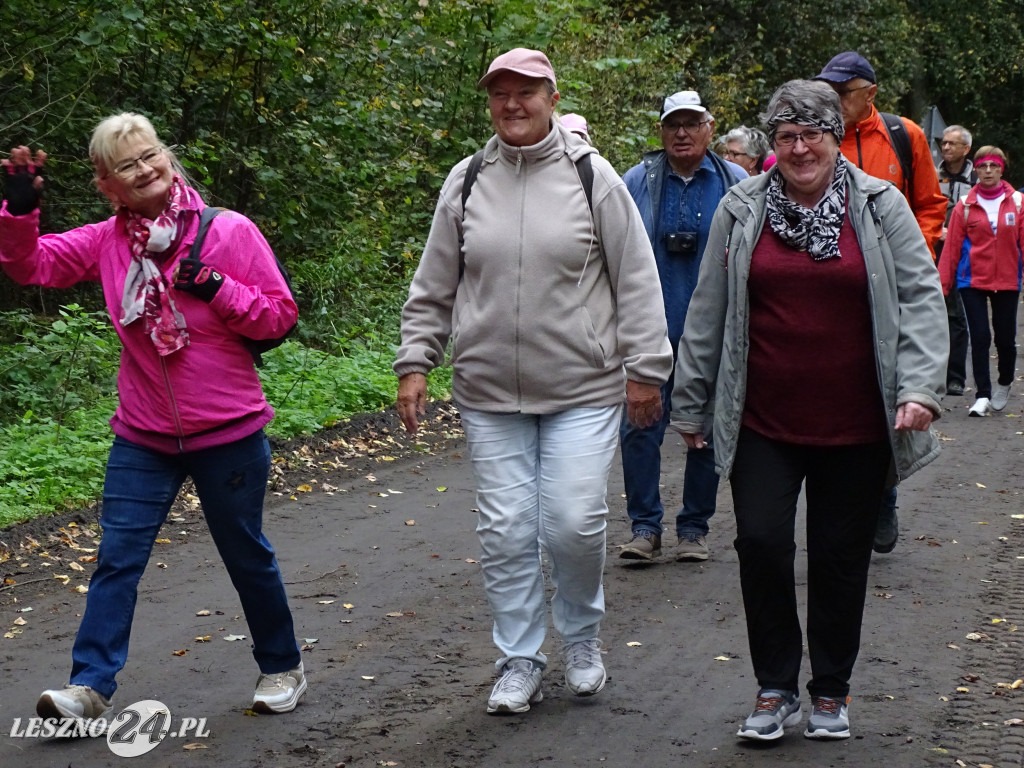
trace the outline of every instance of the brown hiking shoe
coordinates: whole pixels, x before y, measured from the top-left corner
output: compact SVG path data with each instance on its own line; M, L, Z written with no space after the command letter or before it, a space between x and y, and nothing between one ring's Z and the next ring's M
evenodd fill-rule
M643 530L634 533L632 539L627 543L620 546L620 559L652 561L661 555L661 537L649 531Z

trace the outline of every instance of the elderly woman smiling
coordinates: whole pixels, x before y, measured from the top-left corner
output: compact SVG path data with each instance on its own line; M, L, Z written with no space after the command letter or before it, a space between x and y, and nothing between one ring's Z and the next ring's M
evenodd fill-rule
M266 240L250 219L227 211L214 221L199 259L189 255L205 205L172 152L158 137L148 118L126 112L103 120L94 130L89 150L98 187L117 211L111 218L62 233L39 235L42 153L17 146L6 161L6 200L0 212L0 264L18 283L61 288L83 281L98 281L123 348L118 381L119 404L111 421L114 438L106 470L100 524L104 532L81 623L73 648L70 682L63 688L44 691L36 704L39 716L109 720L116 676L126 663L138 585L159 531L184 480L191 475L213 540L240 598L253 642L253 655L260 670L251 708L267 713L293 710L307 686L282 578L272 547L262 532L263 505L271 453L263 428L274 415L263 394L246 340L280 337L296 320L298 310Z
M838 98L826 83L790 80L776 91L762 117L778 160L769 173L736 184L719 204L680 346L672 402L672 425L690 445L702 445L707 421L713 419L718 471L730 479L737 523L737 550L752 662L760 688L753 711L737 732L742 739L773 740L802 719L798 682L803 647L794 578L796 501L804 483L807 490L807 639L812 673L807 685L813 706L804 735L811 739L849 738L848 697L852 670L858 652L867 576L880 500L885 489L935 458L939 447L929 425L939 415L948 346L944 302L929 249L903 196L889 183L873 179L847 162L838 151L845 127Z
M540 548L547 550L551 563L553 623L564 641L566 687L576 696L596 695L607 682L597 635L604 615L602 576L605 555L607 480L616 445L623 401L630 421L646 427L662 412L660 388L671 372L672 361L654 256L637 209L617 173L588 144L554 119L558 95L553 67L543 52L519 48L497 57L478 85L485 89L495 134L479 155L479 174L465 198L470 157L455 166L442 188L432 227L402 315L402 344L393 368L399 377L398 406L405 428L414 433L425 404L427 372L443 362L448 341L452 337L453 392L467 436L477 487L478 524L484 585L494 618L493 637L501 655L495 665L500 676L486 704L489 714L523 713L542 699L541 679L548 660L542 651L547 623ZM593 172L590 196L580 168L588 161Z

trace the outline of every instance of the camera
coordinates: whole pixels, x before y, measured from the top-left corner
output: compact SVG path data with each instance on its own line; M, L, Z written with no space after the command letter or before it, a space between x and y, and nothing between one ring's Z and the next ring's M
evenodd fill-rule
M683 232L673 232L665 234L665 239L666 249L668 253L685 255L695 255L697 250L697 233L685 231Z

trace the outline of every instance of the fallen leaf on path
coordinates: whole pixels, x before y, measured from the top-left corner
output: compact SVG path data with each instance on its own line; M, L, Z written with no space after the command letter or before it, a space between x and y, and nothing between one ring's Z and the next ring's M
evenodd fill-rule
M171 543L170 539L166 538L158 538L154 540L156 541L154 542L159 543L167 544Z
M988 640L992 638L984 633L976 632L965 634L965 638L973 641L977 641Z
M1006 619L1002 618L994 618L990 621L994 624L1002 623L1006 621Z
M83 566L76 562L72 561L68 562L68 566L73 570L81 572L85 570Z
M472 558L467 558L466 557L465 562L473 564L480 562Z
M313 490L312 486L308 484L302 484L297 487L296 491L308 493Z
M226 641L232 642L246 639L245 635L230 634L223 637L222 639Z
M630 641L625 644L629 647L638 647L642 645L642 643L638 641Z
M200 743L191 743L183 746L183 749L188 750L208 749L208 746Z
M405 521L404 525L409 526L414 526L415 524L415 520L412 519Z
M365 676L361 676L361 679L369 681L375 680L375 676L367 676L363 675Z
M308 644L314 644L319 642L319 638L304 638L304 642Z
M954 644L949 644L947 647L951 649L958 650L960 650L960 647Z
M61 574L53 574L53 577L62 581L65 585L69 583L71 577Z
M448 490L447 486L439 486L435 489L439 492L445 492Z
M199 617L208 616L212 615L210 611L206 609L202 609L202 610L197 611L195 615Z
M333 604L334 600L321 600L316 603L319 604L324 605L328 605Z
M1024 725L1024 719L1018 718L1013 718L1004 721L1004 725L1011 726L1019 726Z
M209 635L205 636L199 636L194 638L194 641L198 643L206 643L210 641L212 636Z
M388 492L392 494L402 495L402 491L395 490L388 488Z
M388 617L402 617L404 614L401 612L390 612L385 614L387 618Z
M173 655L176 656L181 657L186 655L187 653L187 649L183 649L181 650L177 650L173 651Z
M76 592L82 594L86 594L88 591L88 586L84 585L76 585L72 590Z
M719 656L714 657L714 660L721 661L727 661L731 660L729 656L721 655Z
M354 606L353 604L349 603L345 603L344 602L343 607L349 610L350 610L355 607Z
M956 688L956 691L962 693L969 693L970 689L966 687L961 686Z
M980 483L976 483L976 486L979 488L986 488L988 487Z

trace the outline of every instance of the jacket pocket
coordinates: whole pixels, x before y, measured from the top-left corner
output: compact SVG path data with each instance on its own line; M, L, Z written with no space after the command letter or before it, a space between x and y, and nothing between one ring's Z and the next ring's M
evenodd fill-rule
M606 362L606 358L605 351L601 344L597 333L587 308L584 306L580 308L580 317L591 365L595 368L600 369L604 369Z

